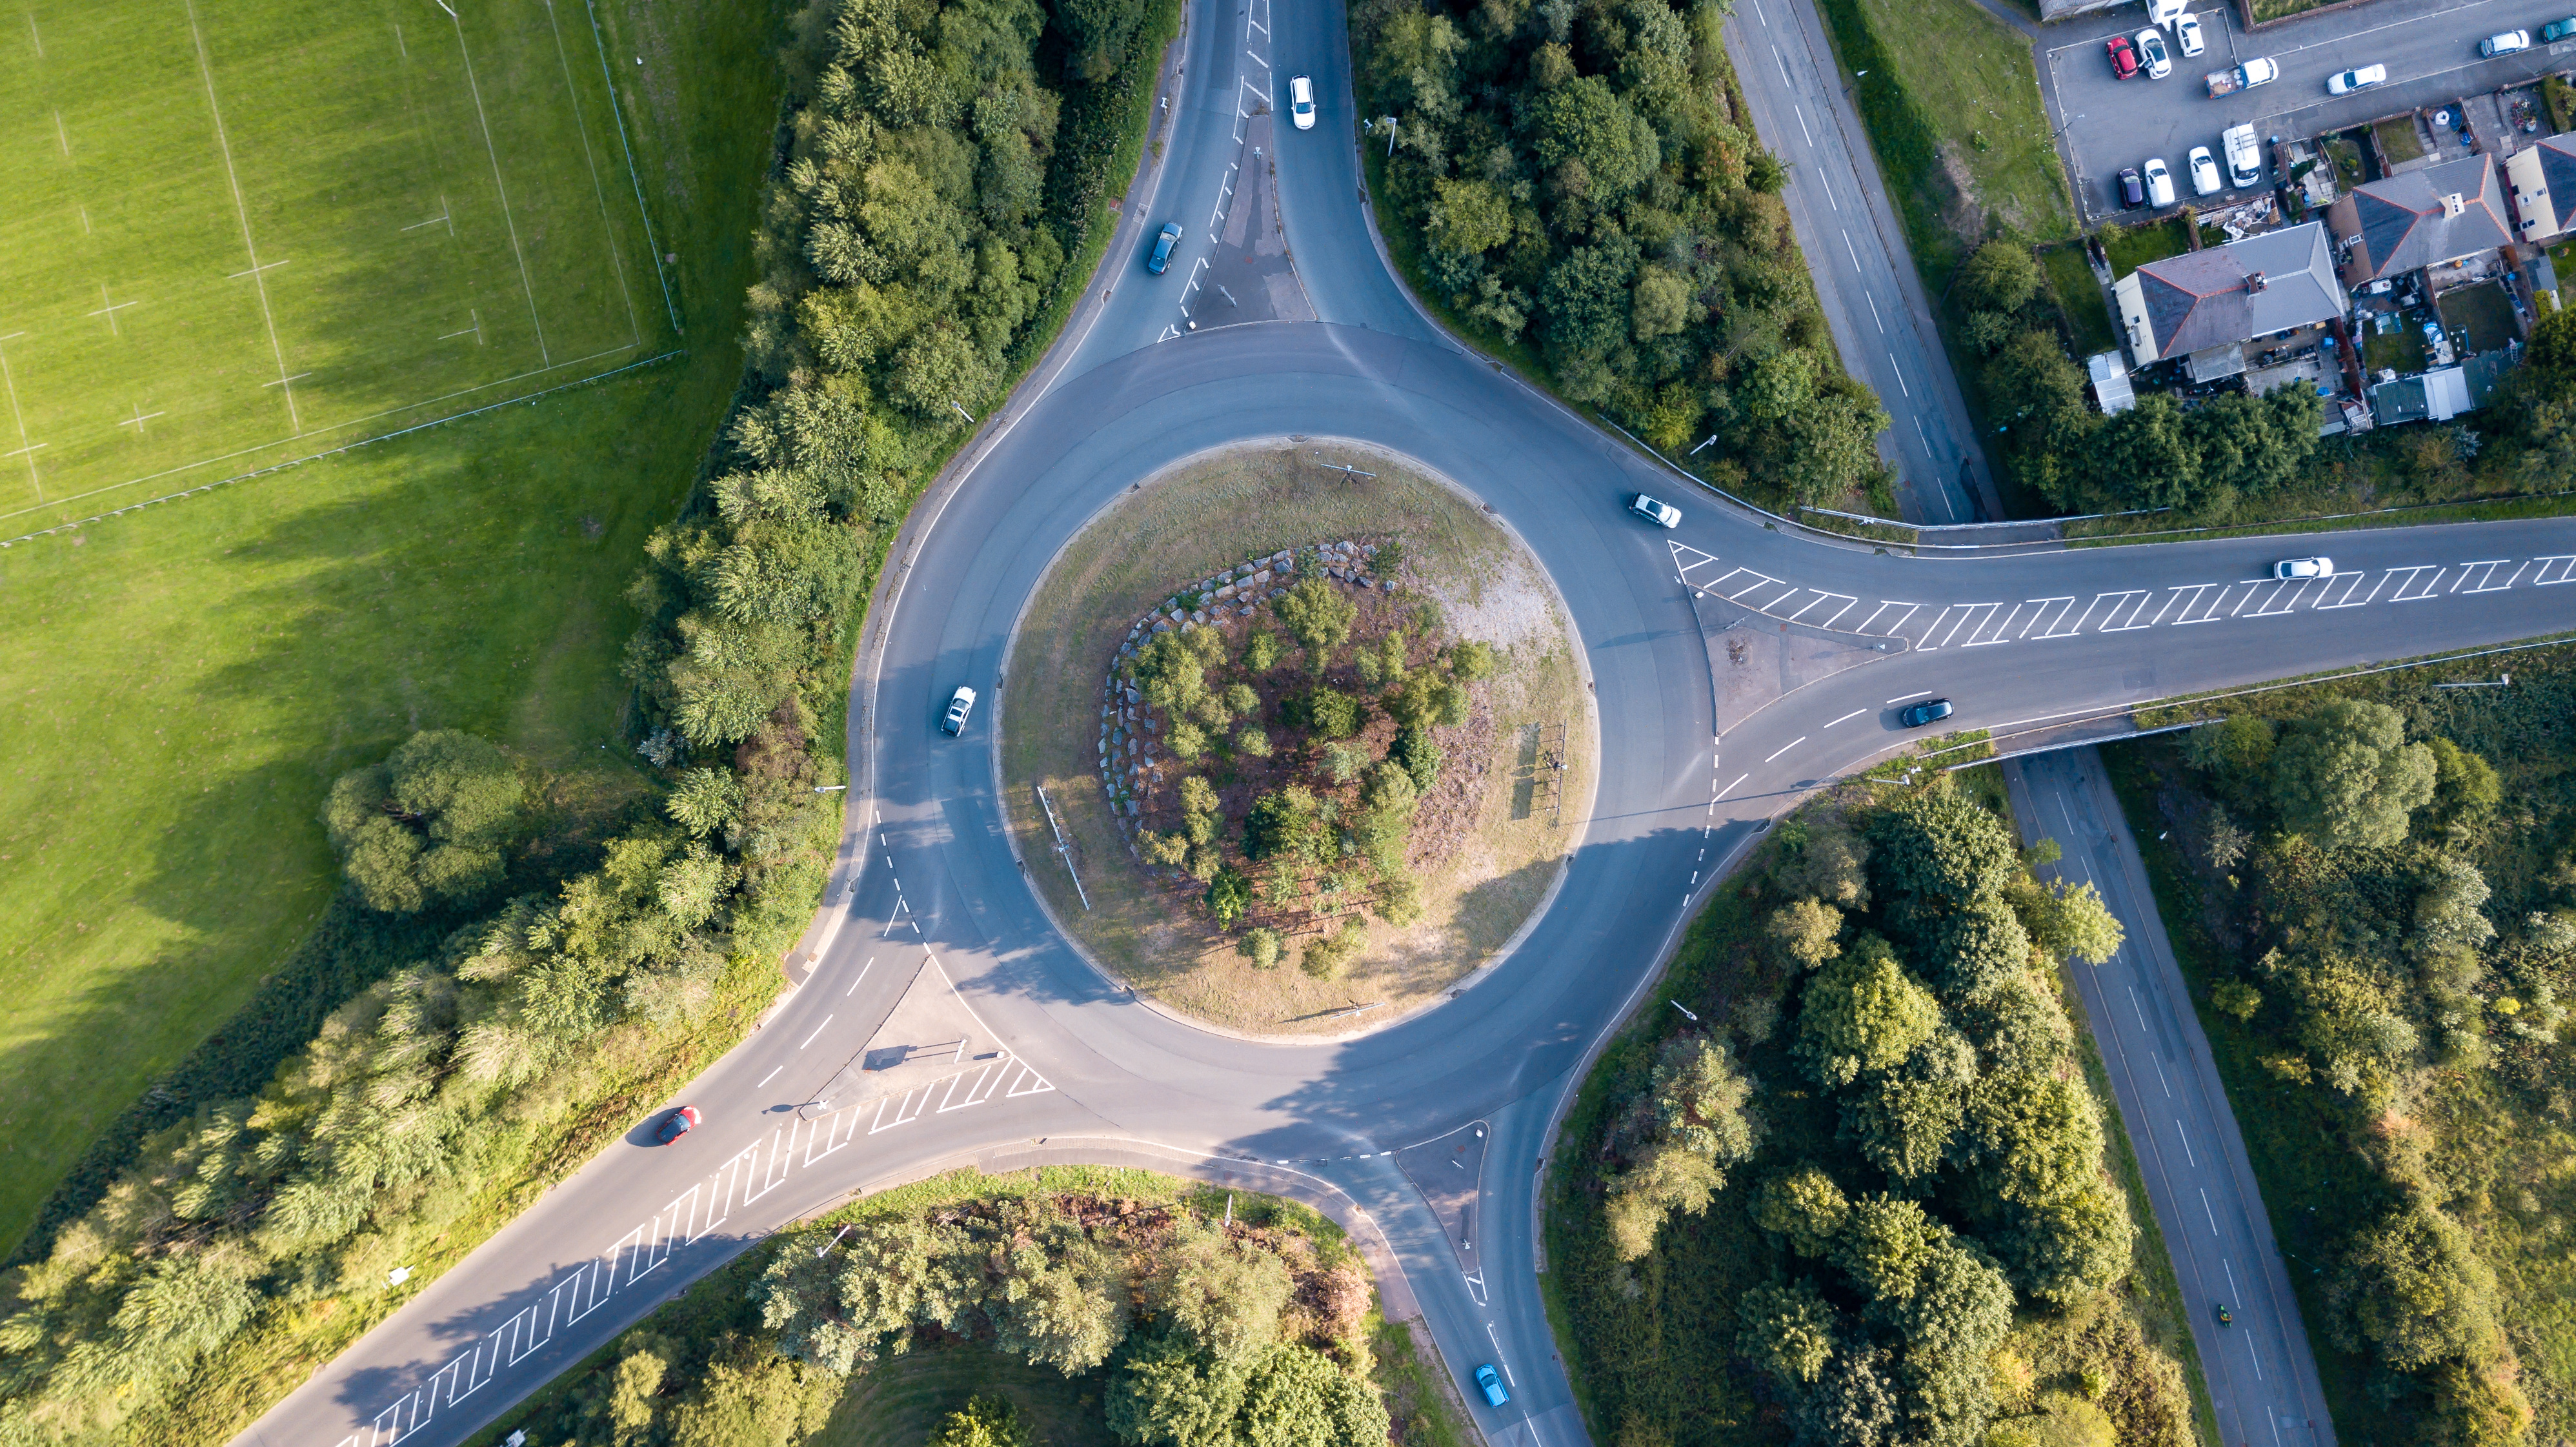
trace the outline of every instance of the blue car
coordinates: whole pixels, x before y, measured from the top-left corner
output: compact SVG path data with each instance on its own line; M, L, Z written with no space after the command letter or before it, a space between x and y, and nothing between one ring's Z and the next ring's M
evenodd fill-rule
M1945 699L1933 699L1909 706L1900 713L1899 718L1904 727L1917 728L1951 716L1954 711L1952 703Z
M1150 274L1161 275L1167 271L1172 253L1183 232L1178 223L1166 223L1159 233L1145 266Z
M1498 1408L1503 1406L1510 1400L1495 1367L1489 1363L1478 1367L1474 1374L1474 1380L1489 1406Z

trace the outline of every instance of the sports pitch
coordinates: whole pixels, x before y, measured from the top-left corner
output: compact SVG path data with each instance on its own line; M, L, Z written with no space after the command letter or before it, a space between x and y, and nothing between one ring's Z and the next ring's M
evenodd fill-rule
M602 374L669 349L678 329L609 93L602 43L582 0L115 0L102 4L41 4L0 23L0 539L133 505Z

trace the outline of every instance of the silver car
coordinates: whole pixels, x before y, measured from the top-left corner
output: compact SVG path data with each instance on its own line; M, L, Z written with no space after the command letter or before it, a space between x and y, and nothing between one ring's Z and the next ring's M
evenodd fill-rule
M1676 528L1681 520L1682 515L1677 507L1641 493L1634 496L1629 505L1630 511L1667 529Z
M2331 557L2316 556L2281 560L2274 565L2272 577L2283 580L2294 580L2333 577L2335 569Z
M940 724L941 731L951 736L961 735L977 698L976 692L970 687L960 685L953 693Z

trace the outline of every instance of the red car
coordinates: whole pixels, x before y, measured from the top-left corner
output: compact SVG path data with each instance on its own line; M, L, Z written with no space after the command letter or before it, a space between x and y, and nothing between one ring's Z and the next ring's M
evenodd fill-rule
M696 1127L703 1117L695 1106L683 1106L667 1115L654 1136L658 1144L668 1144L677 1140Z
M2115 35L2107 43L2107 50L2117 78L2123 80L2135 77L2140 70L2140 63L2130 38L2124 35Z

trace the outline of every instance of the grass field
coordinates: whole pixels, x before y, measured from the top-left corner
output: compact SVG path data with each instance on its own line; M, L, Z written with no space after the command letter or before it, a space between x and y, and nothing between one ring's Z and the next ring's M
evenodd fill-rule
M2050 288L2075 337L2079 355L2089 355L2118 346L2118 338L2099 284L2084 254L2084 242L2077 241L2046 248L2039 256Z
M1435 997L1502 947L1554 885L1562 857L1584 825L1598 750L1570 626L1534 558L1464 498L1383 456L1335 450L1326 457L1378 472L1364 481L1320 471L1297 449L1246 448L1183 464L1088 524L1053 564L1021 624L1008 671L1015 683L1003 715L1002 756L1013 827L1059 923L1122 979L1193 1015L1239 1031L1293 1033L1348 1029L1344 1011L1358 1001L1381 1001L1390 1017ZM1257 970L1205 921L1149 878L1111 819L1092 738L1101 685L1129 624L1176 586L1277 548L1394 534L1404 540L1408 589L1438 600L1455 635L1492 642L1499 662L1468 725L1438 730L1447 756L1425 820L1454 803L1455 849L1419 862L1424 918L1401 931L1373 920L1369 945L1339 976L1317 979L1288 963ZM1567 760L1559 811L1531 787L1521 748L1533 724ZM1030 785L1043 784L1073 848L1088 908L1060 862ZM1224 787L1223 765L1212 761L1206 773Z
M1892 38L1937 34L1939 45L1887 45L1904 85L1938 129L1944 162L1966 172L1968 197L1977 214L1945 217L1970 250L1984 238L1982 222L2034 244L2074 235L2068 190L2040 96L2030 39L1968 0L1861 0L1879 37Z
M149 9L126 3L38 8L0 40L0 366L0 536L19 534L586 377L669 348L677 332L608 97L604 50L584 10L550 0L484 0L451 14L435 3L320 4L320 0L185 0Z
M0 551L0 756L0 988L0 1089L17 1123L0 1150L0 1243L16 1241L41 1199L101 1125L232 1012L307 928L336 883L315 813L331 779L427 726L491 734L557 778L615 789L628 764L619 741L619 651L633 623L617 600L647 534L683 496L741 371L733 336L751 271L749 237L776 104L775 8L764 0L601 5L648 198L695 352L628 375ZM421 367L415 402L446 386L543 364L510 253L491 186L473 108L430 83L456 55L457 32L433 4L398 12L415 69L406 70L390 10L366 5L351 19L298 4L198 4L255 228L276 221L272 303L317 376L297 388L309 432L393 395L401 356ZM184 130L186 105L206 115L184 8L172 11L177 41L132 42L130 6L120 66L62 70L105 43L106 19L40 21L47 70L0 66L12 118L38 104L46 147L14 144L0 166L18 192L88 200L0 213L0 299L73 285L71 203L126 226L114 288L144 298L111 335L49 343L85 368L81 387L56 387L34 337L5 345L21 403L102 478L106 454L72 445L89 393L174 413L170 431L109 439L178 453L180 414L208 450L276 433L250 397L268 354L248 292L225 321L219 240L231 207L211 129ZM667 347L671 329L653 267L623 229L603 229L544 6L514 1L464 23L555 359L631 340L621 274L647 344ZM448 197L460 234L394 270L388 237L295 222L294 188L255 190L271 174L305 176L331 217L399 221L413 186L449 186L432 142L486 165L482 202L463 161ZM558 3L611 219L637 220L586 16ZM392 320L452 295L487 322L475 356L442 360ZM47 101L29 99L30 75L55 76L82 191L32 173L55 148ZM333 96L372 98L381 117L362 138L360 115L302 108ZM170 130L115 129L119 104ZM171 218L158 246L139 229L149 215ZM249 58L265 52L287 70L263 80ZM292 138L343 127L312 153ZM30 40L0 27L0 55Z
M2189 238L2181 218L2177 216L2130 226L2107 226L2101 233L2102 243L2115 279L2126 276L2147 263L2183 254L2189 249Z

